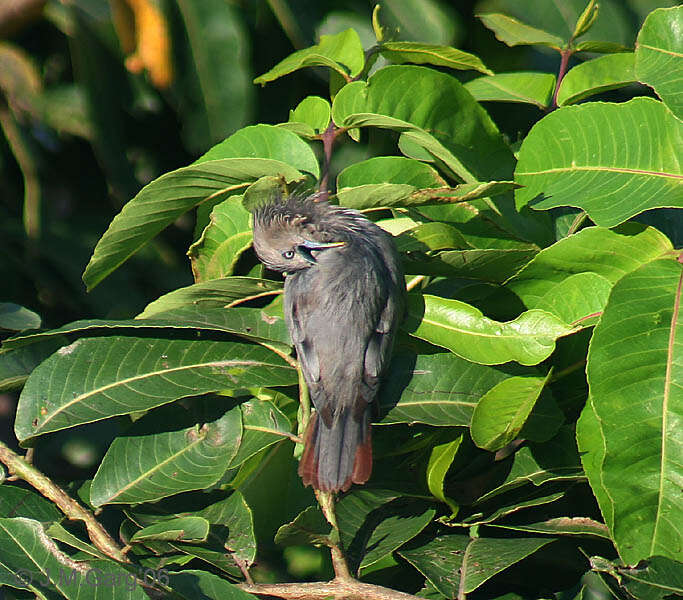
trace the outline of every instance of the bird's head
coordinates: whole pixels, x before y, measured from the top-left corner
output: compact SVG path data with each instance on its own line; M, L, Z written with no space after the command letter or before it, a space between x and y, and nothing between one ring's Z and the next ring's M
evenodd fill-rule
M329 233L321 228L317 218L318 207L310 199L302 200L295 198L265 206L257 210L254 214L253 241L255 251L260 260L271 270L291 273L312 267L317 264L319 254L345 245L344 241L334 240Z

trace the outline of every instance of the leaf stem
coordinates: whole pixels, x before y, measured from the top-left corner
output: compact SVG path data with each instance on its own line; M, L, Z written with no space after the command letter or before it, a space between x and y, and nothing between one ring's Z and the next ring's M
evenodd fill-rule
M557 99L561 83L567 71L568 63L570 58L574 52L574 51L570 46L561 50L561 60L556 83L552 99L551 110L557 108Z
M320 137L323 143L324 160L323 169L323 173L319 185L319 190L321 193L320 201L324 201L328 199L329 195L329 179L333 145L337 136L342 131L337 128L332 118L325 132Z
M586 359L584 359L572 364L558 372L554 374L547 384L551 384L578 370L585 366L587 362Z
M93 514L82 506L49 478L30 464L0 441L0 460L8 469L11 474L28 483L44 496L55 504L68 519L84 521L90 540L101 552L119 562L129 562L121 548L95 518Z

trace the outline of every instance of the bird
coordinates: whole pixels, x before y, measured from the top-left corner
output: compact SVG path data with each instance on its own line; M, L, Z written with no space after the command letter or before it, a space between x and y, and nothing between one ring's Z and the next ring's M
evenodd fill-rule
M406 289L400 260L391 235L357 211L320 201L318 193L308 196L292 194L256 208L253 217L253 247L260 261L269 269L284 274L284 316L314 408L304 435L304 449L297 470L304 484L324 492L345 492L354 484L365 484L372 473L371 416L381 379L390 362L396 331L404 313Z

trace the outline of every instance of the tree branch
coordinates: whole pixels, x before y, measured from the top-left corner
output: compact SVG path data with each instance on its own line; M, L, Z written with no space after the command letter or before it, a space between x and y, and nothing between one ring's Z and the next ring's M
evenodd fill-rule
M0 442L0 462L4 463L11 474L28 483L44 496L55 504L69 519L83 521L87 529L90 540L99 550L108 556L120 562L130 562L127 558L120 547L96 519L92 513L83 507L50 479L11 450L4 443Z
M337 579L327 582L301 583L238 585L243 590L252 594L282 598L286 600L326 600L331 598L349 600L416 600L417 596L397 591L380 586L360 582L354 579Z

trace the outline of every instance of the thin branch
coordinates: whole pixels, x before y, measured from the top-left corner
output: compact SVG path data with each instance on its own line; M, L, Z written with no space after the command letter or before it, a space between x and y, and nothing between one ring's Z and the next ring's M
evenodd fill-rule
M11 474L25 481L57 506L68 519L83 521L87 529L90 540L104 554L120 562L129 562L121 548L95 518L93 514L83 507L50 479L27 462L0 441L0 462L5 464Z
M254 585L242 584L238 586L243 590L252 594L282 598L286 600L326 600L331 598L349 600L417 600L417 596L397 591L381 586L363 583L353 579L335 579L329 582L269 584L258 584Z
M548 384L552 384L566 376L580 369L585 366L587 362L586 359L583 359L555 373L552 377L548 382Z
M339 540L339 531L334 508L334 494L329 492L324 492L319 490L315 490L315 495L325 517L332 527L335 534L333 538ZM350 572L340 544L334 542L329 545L330 549L332 562L337 581L354 580Z
M277 290L272 290L252 295L237 299L225 305L224 308L231 308L239 305L248 301L265 297L273 295L273 296L283 294L282 288Z

